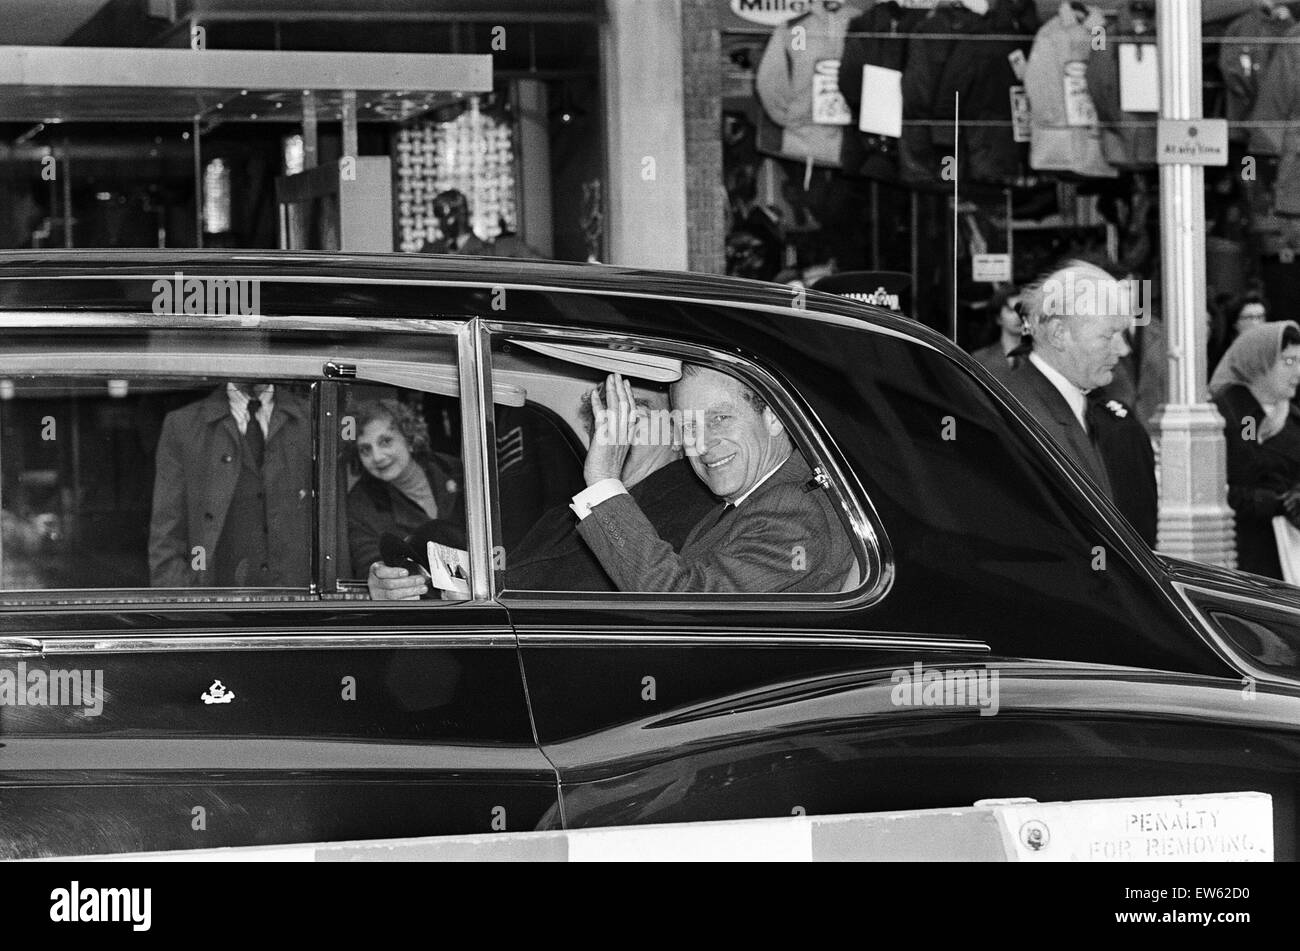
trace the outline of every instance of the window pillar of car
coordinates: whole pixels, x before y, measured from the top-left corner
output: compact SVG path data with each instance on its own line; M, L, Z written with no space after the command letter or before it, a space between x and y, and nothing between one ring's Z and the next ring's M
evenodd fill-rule
M339 591L338 578L349 574L348 568L341 565L341 558L350 566L350 553L345 550L345 510L341 502L340 479L344 477L343 467L339 465L339 384L325 380L314 385L315 430L317 434L316 459L314 469L314 493L318 504L314 508L316 541L313 574L317 591L323 594ZM325 369L327 376L331 363Z
M493 503L497 490L495 466L487 464L494 456L496 436L493 408L496 393L489 360L490 342L488 330L481 319L476 318L461 328L458 334L458 353L459 357L468 553L470 568L471 597L476 600L492 599L500 586L493 575L494 566L502 561L494 556L495 541L500 535L499 518ZM518 406L527 396L520 389Z

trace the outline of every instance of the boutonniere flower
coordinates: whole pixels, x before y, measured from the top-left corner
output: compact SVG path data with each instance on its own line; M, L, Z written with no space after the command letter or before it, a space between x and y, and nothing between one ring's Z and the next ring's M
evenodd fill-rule
M1117 417L1122 419L1127 417L1128 411L1122 404L1115 400L1111 400L1106 403L1106 407Z

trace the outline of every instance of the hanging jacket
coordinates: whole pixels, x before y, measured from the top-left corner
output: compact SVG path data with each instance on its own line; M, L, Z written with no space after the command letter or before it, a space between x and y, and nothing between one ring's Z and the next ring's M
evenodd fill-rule
M1087 69L1093 28L1104 27L1104 17L1092 7L1081 23L1068 8L1045 23L1035 38L1026 69L1025 88L1030 103L1032 136L1030 151L1030 165L1034 170L1069 172L1085 177L1114 178L1119 173L1106 159L1102 149L1100 127L1087 85Z
M972 42L957 42L946 58L935 97L934 118L945 121L931 129L933 142L943 153L958 155L958 173L964 181L1002 186L1014 184L1025 172L1026 148L1014 139L1010 88L1019 83L1010 59L1012 53L1028 54L1039 22L1033 0L994 0L987 15L976 17L972 24ZM959 138L954 142L954 109L959 103L961 126ZM1001 36L1020 35L1022 40L984 39L984 34Z
M1286 123L1285 127L1252 126L1249 135L1249 150L1263 155L1277 155L1279 159L1274 195L1275 209L1280 214L1300 215L1300 25L1295 25L1284 35L1285 43L1277 47L1262 75L1259 90L1251 117L1252 122Z
M892 0L875 4L869 11L850 22L839 73L840 89L856 119L860 112L863 96L863 67L871 65L902 72L906 63L908 34L924 19L928 11L904 8ZM845 172L891 182L897 180L899 140L888 136L859 132L856 123L843 131L842 166ZM888 37L854 36L861 33L892 34Z
M832 12L816 5L810 12L797 17L776 28L771 36L757 70L756 91L766 113L781 129L779 148L770 150L779 156L804 162L810 158L817 165L839 168L844 127L813 122L814 86L819 66L837 78L849 22L858 11L848 7Z
M1145 2L1126 2L1119 10L1117 19L1106 27L1104 48L1092 50L1087 69L1087 83L1102 130L1102 151L1107 161L1118 168L1131 170L1154 167L1156 163L1158 112L1124 112L1121 107L1120 46L1139 42L1138 56L1156 56L1154 3Z
M946 166L953 155L951 126L954 116L953 89L948 77L951 62L960 44L969 47L980 41L963 42L948 37L988 32L980 15L957 3L941 3L917 26L909 43L907 59L902 78L903 116L904 123L900 147L901 178L910 185L922 187L951 187L952 175L945 176ZM949 127L945 130L938 127L941 121ZM959 164L956 174L965 175Z
M1253 38L1279 38L1297 24L1290 16L1282 18L1258 7L1233 21L1225 30L1218 60L1226 91L1226 117L1230 124L1230 137L1235 141L1246 141L1249 131L1239 124L1250 115L1256 101L1260 78L1266 70L1276 48L1274 44L1257 42Z

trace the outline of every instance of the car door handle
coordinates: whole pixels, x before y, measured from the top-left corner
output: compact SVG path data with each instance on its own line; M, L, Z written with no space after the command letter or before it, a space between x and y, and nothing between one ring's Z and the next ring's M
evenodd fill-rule
M38 639L23 637L0 637L0 657L13 657L44 656L43 642Z

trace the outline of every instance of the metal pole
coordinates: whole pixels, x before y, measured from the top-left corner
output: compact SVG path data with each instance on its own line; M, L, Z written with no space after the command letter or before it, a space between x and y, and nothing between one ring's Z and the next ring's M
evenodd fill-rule
M62 186L64 217L64 247L70 249L74 247L73 224L72 193L70 173L70 160L67 140L63 144L63 153Z
M315 168L318 163L317 110L315 93L309 90L304 90L302 94L302 125L304 170Z
M357 96L355 90L344 90L342 94L341 110L342 132L342 154L355 159L358 154L358 141L357 110L356 106Z
M192 138L193 172L195 184L195 213L196 239L195 248L204 248L204 214L205 194L201 154L201 126L199 117L195 115L192 126Z
M1223 419L1205 395L1205 226L1202 166L1163 163L1159 168L1163 305L1169 364L1168 402L1157 414L1160 436L1160 496L1158 548L1171 555L1231 567L1235 564L1235 535L1232 513L1226 502L1226 450ZM1201 0L1162 0L1157 6L1157 45L1160 76L1160 119L1165 120L1195 120L1202 119Z
M960 93L954 92L954 119L953 174L953 220L952 243L952 310L951 325L953 342L957 344L958 332L958 267L957 263L959 242L959 168L957 164L959 153L959 127Z

